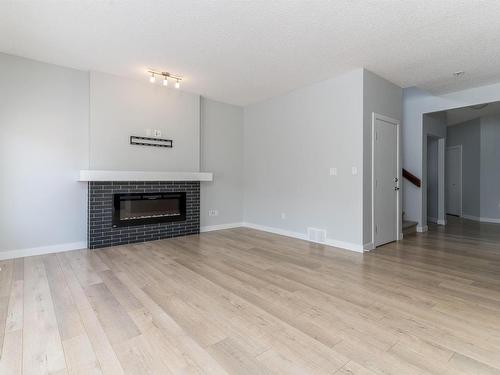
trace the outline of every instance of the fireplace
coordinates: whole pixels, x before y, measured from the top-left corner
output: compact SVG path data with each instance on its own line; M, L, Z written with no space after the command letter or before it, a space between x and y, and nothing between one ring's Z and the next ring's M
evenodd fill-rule
M156 192L154 193L132 193L114 194L114 198L112 223L113 227L120 227L180 221L186 220L186 192Z
M200 181L89 181L88 186L88 247L92 249L104 247L156 240L199 233L200 227Z

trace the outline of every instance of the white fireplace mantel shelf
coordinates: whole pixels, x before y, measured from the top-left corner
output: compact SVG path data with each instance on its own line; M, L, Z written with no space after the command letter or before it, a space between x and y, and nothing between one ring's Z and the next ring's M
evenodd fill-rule
M213 173L205 172L174 172L140 171L128 171L106 170L80 170L79 181L89 182L87 181L213 181Z

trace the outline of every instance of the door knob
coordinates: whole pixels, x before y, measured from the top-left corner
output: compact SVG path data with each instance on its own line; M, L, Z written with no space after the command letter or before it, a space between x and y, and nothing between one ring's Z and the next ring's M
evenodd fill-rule
M396 191L400 190L400 188L398 187L394 187L395 192Z

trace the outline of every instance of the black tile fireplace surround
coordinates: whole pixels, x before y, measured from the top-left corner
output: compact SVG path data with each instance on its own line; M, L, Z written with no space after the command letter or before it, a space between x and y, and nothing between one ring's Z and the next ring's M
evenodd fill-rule
M92 249L161 239L199 233L200 227L200 181L154 181L140 182L88 182L88 248ZM163 205L170 209L174 207L179 209L179 213L160 215L151 214L149 218L137 217L132 217L136 222L117 225L118 213L113 209L119 201L120 197L135 199L164 198L179 198L180 205L168 203ZM181 201L185 195L185 208ZM142 211L145 206L140 206L138 211ZM151 223L151 221L162 221L164 222ZM124 219L129 220L130 214Z

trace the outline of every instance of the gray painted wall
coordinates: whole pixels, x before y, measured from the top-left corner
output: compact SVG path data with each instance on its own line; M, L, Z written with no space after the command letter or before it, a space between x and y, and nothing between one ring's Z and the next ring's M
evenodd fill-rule
M423 151L424 155L428 156L427 148L428 144L427 140L431 137L445 139L447 130L446 121L446 114L442 112L432 113L423 115L423 138L425 142L423 144ZM421 179L422 183L421 186L423 201L427 201L427 193L429 189L428 185L427 176L425 173ZM423 207L423 214L426 220L429 215L427 212L428 204ZM428 171L427 164L427 156L422 161L424 171ZM438 214L434 218L440 219L439 211L439 207L437 207ZM439 195L439 180L438 185L431 187L438 190ZM407 181L403 181L403 184L408 184ZM420 230L420 226L418 226L416 230ZM439 153L439 142L438 144L438 155ZM439 205L439 197L438 199L437 205ZM438 181L439 179L439 172L438 174ZM444 185L444 178L443 183Z
M363 186L363 243L366 244L372 242L372 112L386 116L401 122L402 116L402 89L388 81L367 70L364 70L363 79L363 177L364 181ZM403 205L400 201L400 207Z
M480 170L481 188L481 204L480 217L488 219L500 220L500 115L495 116L490 116L481 118L481 166Z
M153 85L147 81L133 80L102 73L91 72L90 80L90 168L109 170L190 171L199 171L200 151L200 96L173 89L165 88L158 84ZM130 135L146 136L146 129L158 129L162 131L162 138L173 139L174 148L164 148L137 146L130 146L129 141Z
M86 241L86 186L76 182L79 170L88 168L88 137L89 107L88 73L1 54L0 56L0 251L52 246Z
M481 217L480 208L480 199L481 191L480 187L481 159L481 128L479 119L474 119L461 124L448 127L446 146L453 146L462 145L462 211L463 215Z
M214 172L214 181L201 183L201 222L202 230L207 227L231 223L241 223L243 214L243 108L207 99L201 97L201 170ZM208 216L208 210L218 210L218 216Z
M487 221L491 219L500 220L500 192L498 188L500 184L500 169L498 165L500 158L500 115L479 118L456 125L448 127L447 146L462 145L462 171L463 175L462 188L463 192L462 197L463 215L476 219L480 218Z
M438 138L428 137L427 148L427 217L433 219L433 222L437 222L438 218Z
M216 181L208 186L201 183L204 209L217 208L220 216L212 218L202 217L202 225L211 225L241 222L242 210L242 190L241 186L242 158L243 108L204 100L202 115L199 96L179 91L170 90L144 82L121 78L99 73L89 73L8 55L0 55L0 252L46 248L84 247L86 239L87 184L77 182L79 169L98 168L178 171L198 171L200 164L200 143L203 151L202 165L215 171ZM146 128L158 128L174 140L174 150L129 146L127 137L134 133L144 133ZM200 122L205 128L200 136Z
M363 70L359 69L326 81L305 87L245 108L244 125L244 221L304 235L308 227L326 229L328 238L359 246L363 244L363 201ZM329 171L332 167L338 170L338 176L330 176ZM351 170L354 165L358 170L358 175L352 175Z
M500 100L500 84L494 84L445 94L438 96L417 88L408 88L403 90L403 157L404 167L423 180L427 177L422 175L424 155L426 160L427 153L423 151L426 138L423 131L423 114L439 111ZM426 225L426 212L427 206L424 199L424 189L419 189L408 183L404 183L404 201L403 205L408 219L418 221L420 226Z

